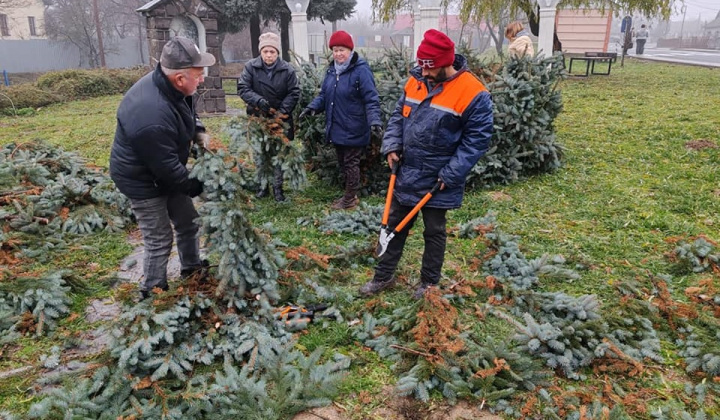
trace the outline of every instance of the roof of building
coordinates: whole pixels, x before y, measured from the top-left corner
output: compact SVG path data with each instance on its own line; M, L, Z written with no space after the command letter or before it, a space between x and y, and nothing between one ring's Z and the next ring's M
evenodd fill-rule
M719 11L715 19L705 25L705 29L720 29L720 11Z

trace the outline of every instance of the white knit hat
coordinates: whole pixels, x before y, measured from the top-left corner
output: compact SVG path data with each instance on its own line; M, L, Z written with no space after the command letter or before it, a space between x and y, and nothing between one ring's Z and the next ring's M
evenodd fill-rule
M275 48L280 54L281 48L280 37L276 34L271 32L267 32L260 35L259 40L259 49L261 52L264 47L269 46Z

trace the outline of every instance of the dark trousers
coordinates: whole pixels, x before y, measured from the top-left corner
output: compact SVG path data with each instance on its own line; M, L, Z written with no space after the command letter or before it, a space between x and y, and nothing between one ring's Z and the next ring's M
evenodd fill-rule
M357 194L360 188L360 161L364 153L365 147L359 147L335 145L338 163L340 167L340 170L344 177L345 187L345 193L344 197L347 199L353 199Z
M189 269L201 266L198 233L200 227L196 220L199 216L190 197L183 194L172 195L140 200L131 200L131 207L141 231L144 243L144 255L143 268L145 280L141 286L142 291L151 291L154 287L167 288L167 267L172 247L174 235L182 269Z
M424 207L421 211L425 227L423 232L424 242L424 250L422 259L421 282L436 284L440 281L447 239L446 224L446 217L447 209ZM386 251L381 257L375 269L375 275L373 280L382 282L390 280L393 275L402 256L407 237L417 218L416 214L402 231L398 232L389 243ZM394 229L414 207L400 205L393 196L388 223L390 229Z
M636 39L636 54L638 55L642 55L644 52L644 48L646 41L646 39Z

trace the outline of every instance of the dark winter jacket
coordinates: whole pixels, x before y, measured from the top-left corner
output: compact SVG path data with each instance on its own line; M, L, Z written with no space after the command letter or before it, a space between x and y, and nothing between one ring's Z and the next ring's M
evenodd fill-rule
M281 113L289 116L287 122L289 126L287 135L291 140L294 136L294 125L292 117L292 113L300 97L300 90L294 68L282 59L278 59L274 68L269 75L266 71L261 57L257 57L247 62L238 83L238 93L246 104L248 115L265 116L259 108L258 102L263 98L269 101L270 107Z
M370 127L374 125L382 125L379 97L372 72L366 61L358 56L354 51L348 68L338 76L335 70L334 62L330 64L321 87L321 93L310 103L309 108L326 114L326 140L336 145L353 146L359 147L368 145L370 141Z
M155 71L145 76L129 89L121 102L117 112L117 124L115 136L110 155L110 174L118 189L131 199L147 199L175 193L182 193L194 196L202 192L199 180L188 178L189 172L186 166L192 141L199 123L193 110L192 97L186 97L173 87L158 65Z
M439 178L445 185L445 189L435 194L425 206L450 209L460 207L463 198L466 176L488 148L493 128L493 112L490 94L479 80L467 70L466 61L463 56L457 54L453 66L458 72L447 80L437 85L430 91L419 67L414 68L387 126L381 151L385 155L394 152L401 156L401 164L393 193L401 205L413 206L432 188Z

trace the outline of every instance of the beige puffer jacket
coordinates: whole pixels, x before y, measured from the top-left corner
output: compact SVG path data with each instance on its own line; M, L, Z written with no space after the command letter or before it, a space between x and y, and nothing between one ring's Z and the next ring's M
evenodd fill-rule
M510 44L508 49L508 53L510 57L522 57L526 54L530 56L534 56L534 49L532 41L529 36L524 35L516 38Z

